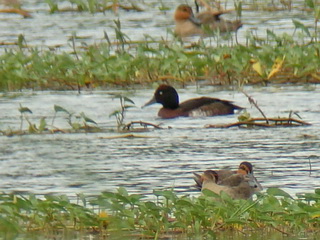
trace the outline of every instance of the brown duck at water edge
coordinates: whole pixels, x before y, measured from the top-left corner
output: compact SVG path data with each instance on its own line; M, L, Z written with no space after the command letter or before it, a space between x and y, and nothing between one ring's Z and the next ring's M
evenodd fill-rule
M243 108L233 104L231 101L223 100L215 98L205 97L196 98L185 101L179 104L179 97L177 91L173 87L168 85L162 84L156 90L152 99L142 107L148 106L155 103L159 103L164 106L158 111L158 116L165 119L180 117L203 116L212 116L234 114L235 110L239 110L243 109Z
M208 170L203 173L203 179L201 191L203 192L205 190L209 190L217 194L221 194L221 192L224 192L228 194L231 198L236 199L250 199L255 192L256 191L252 188L250 183L251 179L247 175L239 174L234 174L222 181L218 179L218 173L212 170ZM230 180L231 177L232 179L233 184L229 185L224 183L225 180ZM222 183L218 184L218 183L219 181Z
M241 162L237 170L236 171L224 169L220 170L215 170L215 171L218 175L219 182L217 183L220 184L220 182L231 176L235 174L250 175L252 175L254 182L254 187L256 187L258 191L262 190L262 188L260 184L253 175L253 167L251 163L246 161L242 162ZM196 183L197 188L201 189L203 180L203 175L202 175L195 173L194 174L194 179ZM228 180L227 180L223 182L225 183L224 184L232 185L232 182L228 182Z
M213 31L218 31L222 33L225 32L237 31L242 25L241 20L229 21L225 20L219 17L226 12L215 12L207 11L199 13L197 16L194 16L192 9L189 5L181 4L176 10L174 15L175 25L175 29L174 31L177 36L182 37L197 35L203 36L203 37L207 36L204 29L207 28Z
M237 171L225 170L216 170L218 171L208 170L201 175L194 173L194 179L199 190L208 189L219 194L221 190L221 185L224 189L224 191L228 193L231 197L236 198L249 198L256 192L258 192L263 189L261 185L253 175L253 167L251 163L247 162L241 162ZM227 189L229 191L225 191Z

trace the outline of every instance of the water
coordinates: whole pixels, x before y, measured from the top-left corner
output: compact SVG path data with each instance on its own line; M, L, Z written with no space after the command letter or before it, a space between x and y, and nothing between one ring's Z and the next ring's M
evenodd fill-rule
M83 112L98 123L105 131L101 133L29 135L8 137L0 135L0 190L6 192L45 194L52 193L73 196L77 193L98 194L103 191L112 191L121 186L126 187L130 193L151 194L154 189L173 188L180 194L198 194L193 185L192 172L199 172L211 168L219 168L230 166L235 169L241 161L249 161L254 164L255 174L265 189L269 187L279 187L293 195L302 192L311 192L319 186L320 170L320 104L319 99L320 87L316 85L300 86L284 86L248 87L244 90L255 99L260 107L268 117L288 117L291 110L313 125L291 128L284 127L261 129L241 129L237 128L221 129L213 129L203 128L208 124L229 123L237 121L237 115L202 118L180 118L168 120L157 119L157 112L161 105L153 105L144 109L139 108L152 97L154 89L137 89L129 91L121 90L84 92L80 94L72 92L26 92L16 96L12 94L1 96L0 129L20 129L19 103L31 109L34 113L29 115L30 121L38 125L40 117L47 116L47 122L51 123L54 113L53 106L57 104L76 114ZM149 137L147 138L107 138L121 134L109 130L116 129L116 122L114 118L109 118L109 114L120 107L119 100L112 97L111 93L120 93L125 94L132 99L137 107L129 109L124 122L143 121L161 125L165 129L135 134ZM250 105L246 97L241 92L224 90L217 87L199 87L191 86L184 89L178 89L181 101L198 96L208 96L231 100L243 107L254 117L260 117L259 112ZM66 119L66 114L59 112L53 124L59 128L69 128Z

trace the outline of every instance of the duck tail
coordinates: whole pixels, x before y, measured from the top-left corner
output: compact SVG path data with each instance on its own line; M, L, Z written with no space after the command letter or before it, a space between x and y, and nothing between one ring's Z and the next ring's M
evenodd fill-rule
M202 183L203 181L202 176L196 173L192 173L194 174L193 178L196 183L196 188L200 190L202 189Z

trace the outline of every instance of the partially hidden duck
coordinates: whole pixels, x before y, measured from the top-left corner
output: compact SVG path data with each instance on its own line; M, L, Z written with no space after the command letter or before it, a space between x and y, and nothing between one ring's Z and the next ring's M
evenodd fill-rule
M158 111L158 116L162 118L167 119L179 117L204 116L210 116L225 115L234 114L235 110L239 110L243 109L243 108L233 104L231 101L208 97L195 98L179 103L179 97L177 91L171 86L165 84L161 84L156 90L152 99L142 107L148 106L155 103L160 103L163 107Z
M234 199L250 199L255 192L254 189L251 188L250 183L250 179L244 175L240 174L236 174L229 177L230 178L232 178L233 185L224 184L224 180L223 182L222 180L220 184L217 183L219 182L218 175L215 171L212 170L208 170L203 173L203 181L201 190L202 192L205 190L209 190L217 194L221 194L221 192L224 192Z
M175 25L175 29L174 31L177 36L182 37L186 37L195 35L199 35L204 37L208 36L207 31L203 29L208 29L212 31L218 31L222 33L225 32L237 31L242 25L241 20L229 21L223 19L219 16L227 12L220 11L220 12L205 11L200 13L195 16L193 13L192 9L189 5L185 4L180 4L177 8L174 14Z
M218 171L208 170L201 175L194 173L194 179L196 183L198 188L202 191L205 189L212 191L219 194L223 191L235 199L250 199L254 193L261 191L263 189L261 185L253 175L253 168L251 163L247 162L243 162L239 165L239 169L237 171L225 170L216 170Z

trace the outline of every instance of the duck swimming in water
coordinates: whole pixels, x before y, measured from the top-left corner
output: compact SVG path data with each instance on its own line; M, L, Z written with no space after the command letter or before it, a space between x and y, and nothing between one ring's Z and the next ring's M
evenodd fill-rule
M175 25L175 29L174 31L177 36L182 37L186 37L195 35L199 35L204 37L208 35L206 30L203 29L208 29L212 31L218 31L222 33L225 32L237 31L242 25L240 20L231 21L225 20L219 16L226 12L221 11L215 13L211 11L200 12L197 16L194 15L192 9L189 5L185 4L180 4L177 8L174 15Z
M152 99L142 107L148 106L155 103L159 103L164 106L158 111L158 116L165 119L180 117L201 116L212 116L234 114L235 110L239 110L243 109L243 108L233 104L231 101L214 98L206 97L195 98L179 103L179 97L177 91L173 87L168 85L162 84L156 90Z

